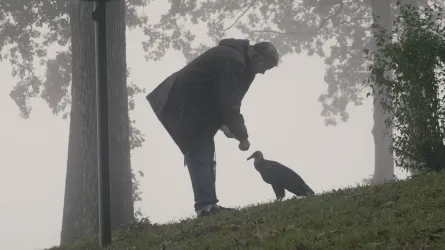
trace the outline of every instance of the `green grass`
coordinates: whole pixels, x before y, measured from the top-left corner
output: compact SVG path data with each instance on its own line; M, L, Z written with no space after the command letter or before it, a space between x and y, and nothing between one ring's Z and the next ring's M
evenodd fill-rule
M106 248L119 250L130 249L275 249L291 249L295 250L320 249L445 249L445 174L430 174L418 178L372 187L366 186L340 190L302 199L292 199L277 203L263 204L244 208L239 211L222 213L211 217L185 220L177 223L158 225L139 223L115 233L112 245ZM99 249L97 237L65 248L52 248L52 250L72 250Z

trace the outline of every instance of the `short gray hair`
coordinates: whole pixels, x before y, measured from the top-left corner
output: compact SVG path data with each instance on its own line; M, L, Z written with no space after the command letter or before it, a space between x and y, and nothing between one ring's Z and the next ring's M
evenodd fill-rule
M260 42L253 45L253 47L254 51L260 55L272 61L276 64L277 66L280 59L280 56L278 51L274 45L272 43L268 42Z

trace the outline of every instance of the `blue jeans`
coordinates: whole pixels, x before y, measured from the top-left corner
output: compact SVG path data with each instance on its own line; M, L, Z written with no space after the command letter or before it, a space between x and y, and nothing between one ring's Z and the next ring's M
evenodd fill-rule
M218 203L215 186L216 168L216 163L214 159L215 153L215 146L213 137L210 138L202 142L199 147L185 156L185 160L189 172L193 190L195 205L194 203L195 212L209 205L214 205Z

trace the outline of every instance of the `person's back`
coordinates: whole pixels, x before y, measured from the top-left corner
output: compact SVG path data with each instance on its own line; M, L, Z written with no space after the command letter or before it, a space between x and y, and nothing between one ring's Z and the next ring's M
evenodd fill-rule
M252 67L252 51L247 40L235 39L225 39L220 42L218 46L211 48L193 60L164 81L158 88L169 87L168 96L162 106L163 111L161 116L174 126L167 128L172 136L176 138L182 153L186 154L197 142L210 136L214 136L223 123L220 113L219 100L227 97L219 87L221 80L228 78L243 78L241 79L236 79L234 83L228 82L224 82L224 88L229 88L233 89L236 96L243 98L255 76ZM147 96L148 101L158 99L154 96L164 92L155 90ZM241 73L234 76L233 69ZM220 94L225 95L220 98Z
M146 97L158 118L162 123L185 157L190 174L195 195L195 209L199 215L202 210L208 210L209 206L218 207L214 185L213 167L214 145L213 137L220 128L226 127L225 134L240 141L240 149L246 151L249 147L248 136L243 117L240 113L241 102L257 73L262 73L278 64L279 57L275 47L269 43L261 43L251 46L248 40L234 39L224 39L216 46L208 50L167 78Z

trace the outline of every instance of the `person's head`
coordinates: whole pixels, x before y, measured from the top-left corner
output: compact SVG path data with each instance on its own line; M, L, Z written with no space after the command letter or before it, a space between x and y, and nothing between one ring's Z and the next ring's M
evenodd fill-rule
M268 70L278 65L279 59L279 55L278 51L274 45L272 43L268 42L262 42L252 45L253 49L253 62L255 73L258 73L263 74Z

